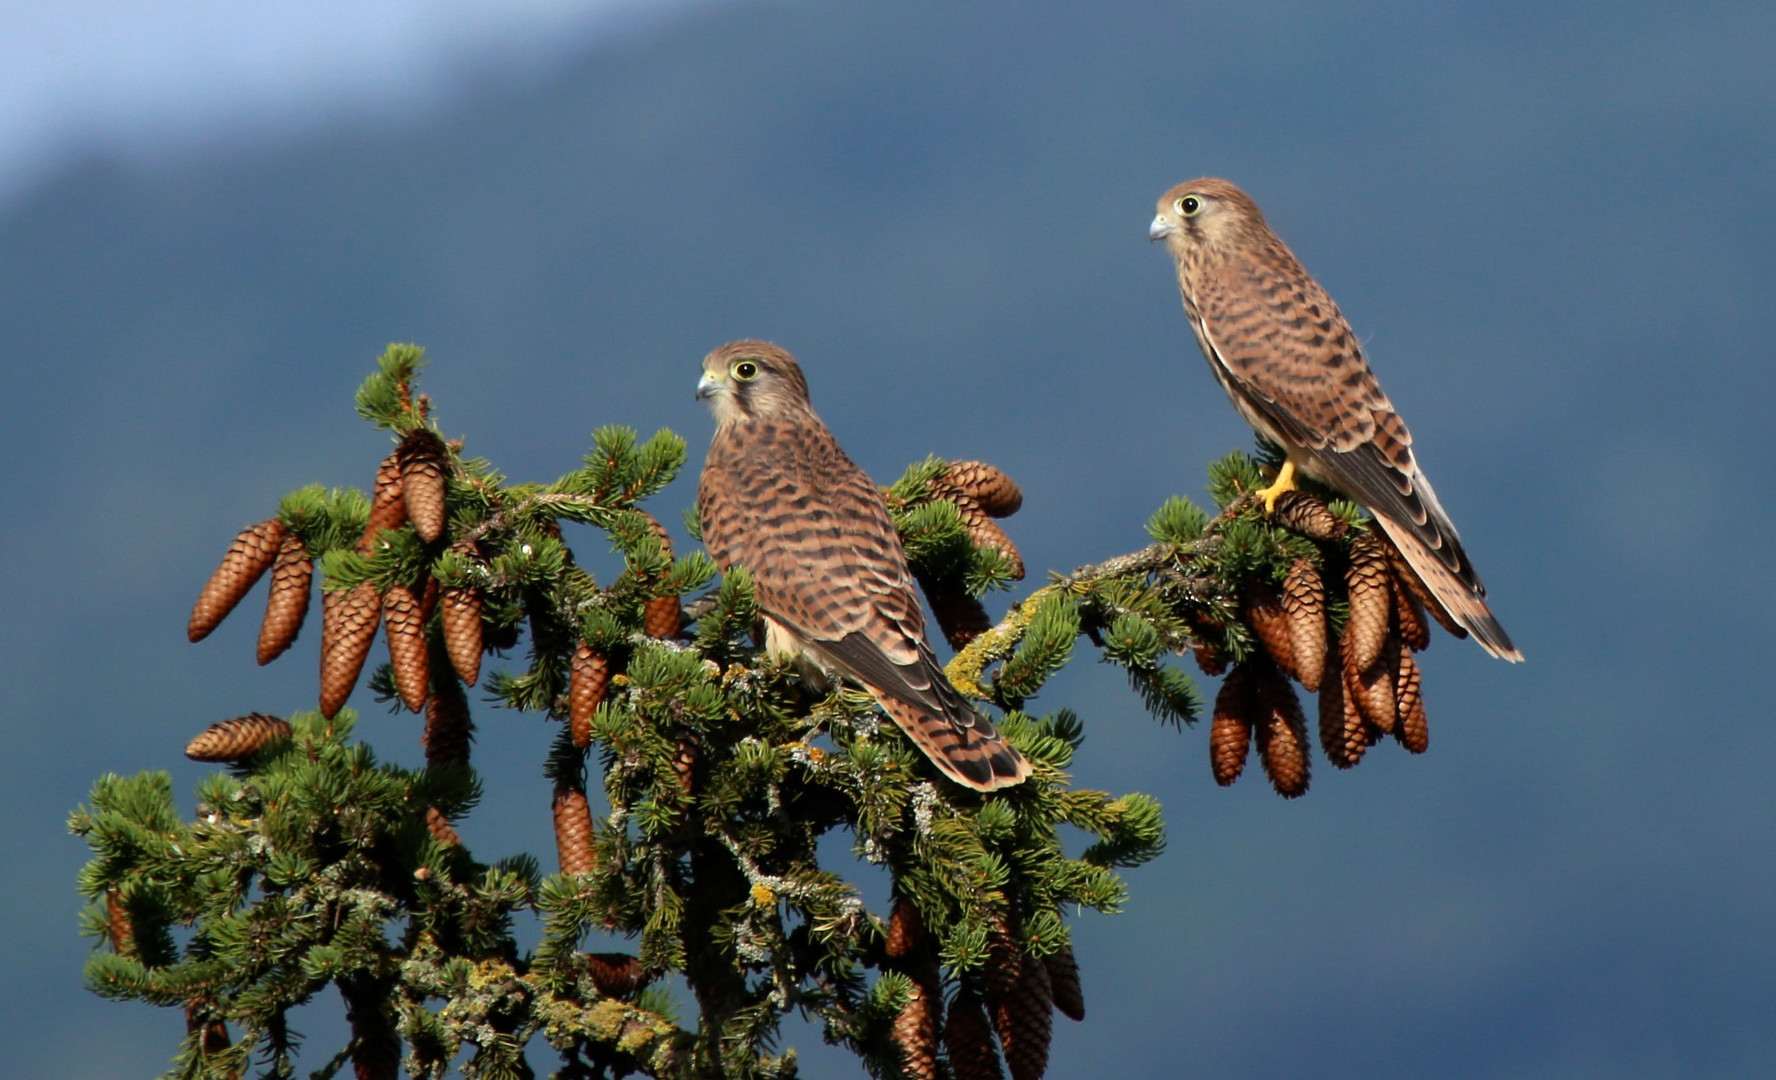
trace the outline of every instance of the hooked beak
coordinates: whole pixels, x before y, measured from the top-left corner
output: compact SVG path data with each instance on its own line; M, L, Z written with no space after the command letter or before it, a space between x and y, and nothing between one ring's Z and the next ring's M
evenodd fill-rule
M705 372L700 378L696 389L695 396L697 400L706 400L721 390L721 382L711 373Z
M1156 215L1150 224L1149 235L1150 242L1156 242L1170 235L1174 230L1174 226L1168 222L1160 215Z

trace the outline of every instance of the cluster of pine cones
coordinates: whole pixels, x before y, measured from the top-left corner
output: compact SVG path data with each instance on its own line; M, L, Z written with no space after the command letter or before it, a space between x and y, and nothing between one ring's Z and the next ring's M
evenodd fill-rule
M1417 577L1379 529L1372 528L1352 534L1341 556L1349 610L1341 635L1329 635L1327 593L1320 569L1307 557L1294 561L1279 593L1267 580L1250 582L1241 599L1241 613L1263 650L1232 668L1215 700L1209 755L1216 782L1225 787L1241 776L1255 735L1262 767L1278 794L1291 799L1307 791L1310 768L1307 725L1290 678L1318 697L1319 741L1326 756L1337 768L1355 767L1369 747L1388 734L1415 755L1429 748L1419 669L1412 654L1429 646L1428 611L1442 621L1441 609L1423 593ZM1322 544L1330 566L1336 566L1348 527L1315 496L1293 490L1277 499L1274 523ZM1226 661L1201 648L1196 659L1207 675L1220 675ZM1466 636L1459 626L1443 623L1452 634Z
M1078 1022L1085 1014L1077 964L1069 945L1040 959L1027 955L1019 945L1016 921L1002 916L989 931L989 959L982 972L980 992L963 982L946 1006L934 939L926 932L917 908L904 897L896 896L885 943L889 969L904 973L912 982L910 996L893 1023L892 1036L899 1054L902 1074L910 1080L934 1080L943 1075L939 1061L939 1036L954 1080L1002 1080L1001 1054L1013 1080L1040 1080L1047 1068L1054 1010Z
M370 582L323 592L319 709L330 718L343 706L359 680L379 625L384 629L395 690L404 707L427 716L423 739L428 765L467 761L473 733L464 687L477 684L484 651L515 645L515 629L489 633L483 622L483 596L474 586L443 586L428 574L419 585L392 584L380 591ZM198 596L187 630L193 643L209 635L269 569L272 581L258 641L258 662L264 666L295 642L309 609L316 555L281 519L275 517L242 530ZM447 480L451 469L450 450L436 433L422 426L410 432L378 467L367 522L356 547L360 554L372 554L386 532L410 523L421 540L435 545L445 536ZM213 725L190 743L186 753L198 761L241 762L291 731L283 720L254 714ZM604 697L611 671L607 656L582 641L575 650L570 669L568 716L573 742L583 748L591 743L591 718ZM555 792L554 807L563 871L574 872L588 868L591 826L584 792L562 789ZM647 601L643 628L654 637L671 637L682 631L682 610L677 595L663 595ZM458 678L433 678L428 628L435 612L443 652ZM434 810L428 821L441 842L460 843L448 821ZM483 557L473 537L462 537L446 549L479 562ZM672 550L670 534L653 518L648 519L670 558Z
M994 519L1012 516L1022 507L1022 490L1006 473L991 465L977 461L951 461L942 475L931 483L931 496L954 503L976 547L996 549L1012 563L1012 580L1023 580L1026 567L1014 543ZM959 582L921 579L920 584L940 629L951 648L959 650L994 625L980 600L966 591Z

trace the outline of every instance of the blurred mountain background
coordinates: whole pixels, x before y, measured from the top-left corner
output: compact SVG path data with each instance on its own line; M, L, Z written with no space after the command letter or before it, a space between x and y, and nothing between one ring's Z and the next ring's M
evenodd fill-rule
M251 664L256 614L240 614L199 647L182 637L191 599L234 533L304 482L368 486L387 439L354 416L349 396L387 341L422 342L442 428L519 479L550 479L574 466L599 424L674 428L700 452L711 425L691 394L703 353L738 336L776 339L804 361L818 408L855 459L884 483L927 452L999 463L1024 485L1027 508L1007 524L1037 576L1141 546L1145 516L1172 492L1202 497L1204 463L1251 438L1206 371L1181 314L1169 259L1144 238L1155 198L1174 182L1209 173L1240 182L1352 319L1529 663L1510 668L1445 637L1424 657L1433 749L1423 759L1382 748L1350 774L1319 765L1308 797L1285 805L1255 776L1222 791L1209 778L1205 731L1158 728L1109 670L1080 662L1034 705L1076 707L1088 721L1079 784L1159 796L1172 828L1167 855L1130 875L1126 913L1076 922L1089 1019L1058 1026L1051 1076L1704 1077L1776 1076L1776 803L1770 706L1776 304L1776 8L1757 4L1371 5L1168 3L400 3L8 5L0 29L0 445L6 525L0 532L0 795L1 1075L105 1079L159 1074L183 1029L175 1012L105 1003L82 989L73 879L85 849L62 825L99 773L169 768L185 806L202 771L179 750L214 719L312 707L318 626L271 668ZM483 859L529 850L552 869L542 719L478 710L486 799L463 833ZM385 714L360 687L361 733L387 758L418 761L418 720ZM790 1026L809 1077L862 1075L808 1025ZM339 1005L325 1000L309 1021L312 1069L337 1047ZM693 500L695 467L658 504L667 522Z

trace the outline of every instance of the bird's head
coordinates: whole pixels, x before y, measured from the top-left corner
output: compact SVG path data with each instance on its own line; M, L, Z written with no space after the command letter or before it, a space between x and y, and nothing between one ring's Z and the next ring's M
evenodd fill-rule
M1164 240L1174 256L1182 257L1188 252L1222 250L1238 247L1269 232L1262 213L1250 197L1229 181L1203 177L1171 188L1160 199L1149 232L1150 241Z
M726 426L747 419L767 418L810 409L807 384L797 362L786 350L767 342L747 340L721 345L705 357L695 396L708 402L719 426Z

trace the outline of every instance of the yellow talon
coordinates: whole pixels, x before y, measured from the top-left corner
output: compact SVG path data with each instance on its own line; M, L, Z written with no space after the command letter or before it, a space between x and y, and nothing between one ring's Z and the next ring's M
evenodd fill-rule
M1275 480L1271 485L1255 493L1257 497L1263 501L1267 514L1273 514L1275 501L1284 493L1296 489L1294 478L1295 469L1292 459L1286 459L1279 470Z

